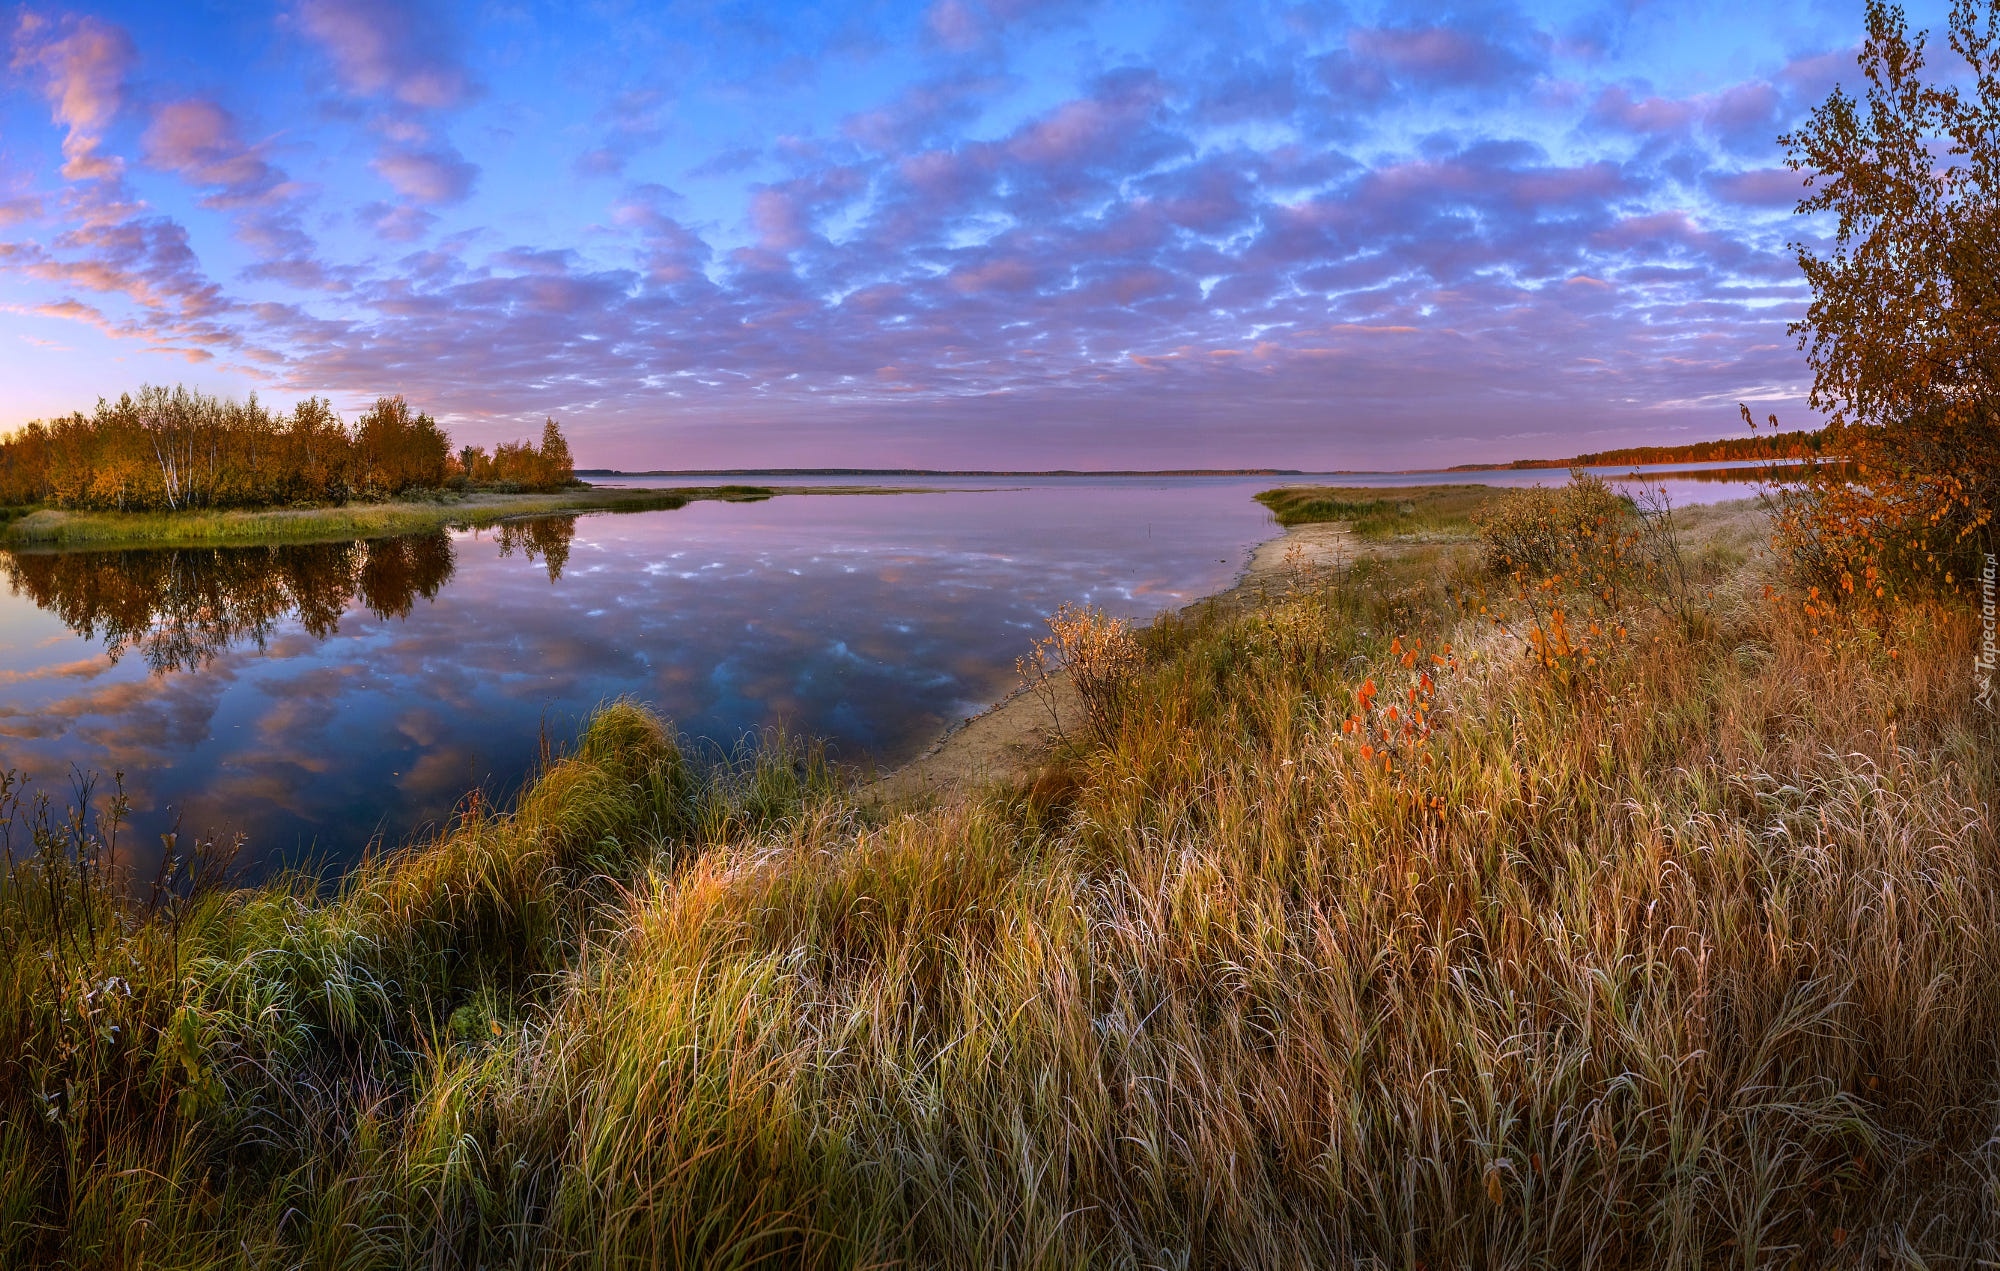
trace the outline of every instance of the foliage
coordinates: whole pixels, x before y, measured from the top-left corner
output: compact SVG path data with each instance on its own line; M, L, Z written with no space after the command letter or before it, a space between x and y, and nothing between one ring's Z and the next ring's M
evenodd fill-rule
M508 494L490 491L413 492L397 500L332 507L215 510L169 513L80 512L41 508L0 527L0 542L15 548L199 547L337 541L500 525L508 520L587 511L630 512L679 509L694 500L755 501L722 487L674 489L590 488L547 493Z
M485 461L484 475L468 475L438 423L397 397L380 398L350 432L323 399L306 399L288 415L274 414L253 397L240 403L185 389L148 387L114 401L100 400L94 413L30 424L0 441L0 505L46 504L54 508L133 512L341 504L353 498L377 499L476 480L517 489L558 489L575 483L569 449L554 421L546 422L540 449L526 442L500 447L505 462Z
M1497 572L1538 579L1566 571L1595 589L1615 584L1629 551L1624 535L1632 516L1632 506L1601 479L1577 469L1568 485L1557 487L1536 486L1507 492L1472 518L1489 567Z
M358 420L353 438L359 492L381 496L395 495L414 488L436 488L445 484L450 450L449 438L428 414L413 413L401 396L380 399Z
M567 443L554 421L546 420L540 449L528 442L501 443L490 457L478 446L464 447L457 456L458 473L472 483L523 489L553 489L575 482L573 462Z
M1497 595L1482 583L1461 591L1461 607L1475 607L1503 634L1518 639L1532 663L1570 688L1598 688L1607 653L1630 638L1626 611L1636 597L1670 620L1676 640L1710 635L1712 606L1706 569L1689 555L1681 537L1681 517L1664 486L1642 490L1636 499L1619 494L1600 479L1579 469L1565 487L1512 490L1475 519L1487 571L1504 581L1504 593Z
M2000 0L1953 0L1948 43L1964 64L1969 86L1926 77L1926 34L1910 38L1901 9L1870 0L1860 65L1868 84L1865 103L1836 88L1802 128L1782 138L1793 170L1806 173L1810 192L1797 206L1800 214L1831 213L1835 218L1833 249L1822 255L1810 242L1794 245L1814 297L1805 317L1793 327L1815 373L1811 404L1832 416L1825 447L1851 460L1854 478L1813 468L1788 485L1780 510L1781 540L1811 584L1838 595L1883 595L1899 576L1964 579L2000 502L2000 253Z

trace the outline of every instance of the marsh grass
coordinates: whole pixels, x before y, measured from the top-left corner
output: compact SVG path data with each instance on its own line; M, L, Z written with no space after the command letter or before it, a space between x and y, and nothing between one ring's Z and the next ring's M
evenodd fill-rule
M10 521L0 518L0 544L16 548L192 547L236 543L290 543L376 538L446 528L485 528L506 520L568 512L673 510L702 499L755 503L774 495L765 487L723 486L676 489L588 489L542 494L462 494L441 490L381 503L354 503L326 507L131 513L38 509Z
M1632 634L1565 681L1458 601L1495 578L1472 546L1430 545L1156 622L1107 680L1104 726L1058 747L1030 779L951 806L898 814L857 802L809 751L779 743L720 766L695 762L638 707L611 706L505 812L472 802L437 839L368 862L331 898L296 885L195 889L157 912L112 887L69 882L101 816L16 866L0 897L0 1259L97 1265L1232 1266L1967 1264L2000 1254L2000 869L1996 732L1966 691L1973 616L1939 602L1817 633L1777 602L1741 534L1693 543L1711 622L1690 636L1636 588L1621 615Z
M1471 535L1473 513L1492 504L1502 492L1485 485L1442 485L1393 488L1371 487L1286 487L1263 492L1256 496L1286 526L1328 522L1348 522L1357 537L1372 540L1403 538L1459 539Z

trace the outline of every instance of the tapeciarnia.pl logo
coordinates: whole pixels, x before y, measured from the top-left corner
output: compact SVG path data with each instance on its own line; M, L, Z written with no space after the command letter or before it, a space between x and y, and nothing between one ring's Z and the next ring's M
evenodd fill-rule
M1982 578L1982 642L1974 663L1974 671L1979 703L1989 711L2000 713L2000 693L1995 684L1996 663L2000 663L2000 647L1996 647L1996 574L2000 574L2000 567L1996 567L1996 554L1987 553Z

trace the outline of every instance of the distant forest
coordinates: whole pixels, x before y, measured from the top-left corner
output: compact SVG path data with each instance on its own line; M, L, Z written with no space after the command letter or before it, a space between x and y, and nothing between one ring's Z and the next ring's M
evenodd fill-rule
M380 398L350 429L321 398L301 400L288 415L271 412L253 397L241 403L182 388L147 387L113 401L100 399L94 412L31 423L0 440L0 506L43 504L64 508L130 511L325 505L386 498L417 490L455 489L550 490L576 483L569 446L553 419L545 422L540 446L528 441L498 445L491 454L474 445L455 449L447 433L427 414L413 412L401 396Z
M1587 466L1643 465L1676 463L1796 460L1821 457L1826 434L1821 430L1796 430L1763 436L1739 437L1687 444L1640 446L1583 454L1567 459L1525 459L1502 465L1507 469L1549 469ZM1489 468L1493 465L1459 465L1450 471L1465 471Z

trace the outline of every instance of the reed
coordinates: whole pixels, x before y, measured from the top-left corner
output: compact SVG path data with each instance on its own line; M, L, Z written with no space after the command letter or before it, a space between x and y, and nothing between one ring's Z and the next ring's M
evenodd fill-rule
M1158 621L1104 662L1103 709L1024 782L914 813L870 806L796 744L700 763L639 707L614 704L504 812L473 803L438 838L368 862L331 897L293 881L241 892L176 873L159 893L113 885L112 805L67 819L24 804L0 916L0 1261L125 1265L1198 1266L1968 1263L2000 1253L2000 1172L1991 1123L2000 1101L2000 736L1967 691L1974 616L1949 598L1811 625L1729 513L1693 517L1692 583L1707 620L1690 628L1635 586L1595 664L1558 676L1472 601L1507 591L1473 545L1432 544Z

